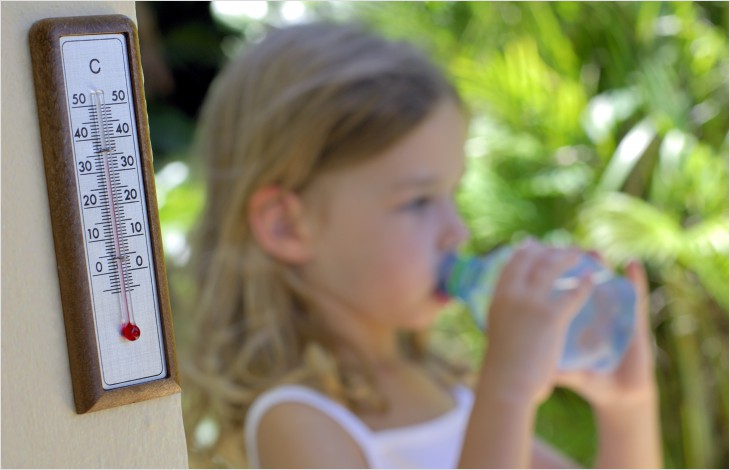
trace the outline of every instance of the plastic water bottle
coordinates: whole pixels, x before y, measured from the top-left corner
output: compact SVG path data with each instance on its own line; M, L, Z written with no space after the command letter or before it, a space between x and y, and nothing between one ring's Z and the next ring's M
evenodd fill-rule
M601 372L610 372L620 363L633 335L636 296L633 286L626 278L616 275L588 254L584 254L576 265L569 269L554 282L553 293L568 290L578 286L581 275L589 271L594 286L590 296L573 319L567 332L566 341L558 367L562 370L591 370ZM460 257L452 253L448 254L439 267L439 288L442 293L458 299L465 303L477 324L486 332L488 308L502 268L506 265L515 250L508 245L482 257Z

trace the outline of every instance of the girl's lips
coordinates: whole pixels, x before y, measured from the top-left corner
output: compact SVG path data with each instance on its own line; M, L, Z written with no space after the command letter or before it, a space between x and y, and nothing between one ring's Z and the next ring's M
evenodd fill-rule
M434 291L434 296L439 304L444 304L448 303L452 300L450 296L437 289L435 290Z

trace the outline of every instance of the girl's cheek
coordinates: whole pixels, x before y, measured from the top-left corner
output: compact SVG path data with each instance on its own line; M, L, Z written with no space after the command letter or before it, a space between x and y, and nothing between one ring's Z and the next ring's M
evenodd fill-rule
M430 236L424 232L417 232L407 242L402 244L396 252L394 252L391 259L395 262L390 267L393 273L399 273L401 278L401 282L405 284L412 283L414 279L419 279L425 277L430 278L431 272L435 269L434 262L436 255L435 244Z
M425 211L420 214L408 214L392 219L390 224L384 226L388 227L384 233L388 241L381 251L387 260L390 260L388 268L398 272L411 266L419 270L429 267L438 250L439 226L437 211Z

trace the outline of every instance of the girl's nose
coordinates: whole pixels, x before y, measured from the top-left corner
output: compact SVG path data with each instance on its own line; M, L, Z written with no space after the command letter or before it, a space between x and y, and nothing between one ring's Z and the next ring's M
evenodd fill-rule
M449 250L454 249L467 240L470 236L470 232L458 212L453 202L449 206L446 215L445 227L439 248L443 250Z

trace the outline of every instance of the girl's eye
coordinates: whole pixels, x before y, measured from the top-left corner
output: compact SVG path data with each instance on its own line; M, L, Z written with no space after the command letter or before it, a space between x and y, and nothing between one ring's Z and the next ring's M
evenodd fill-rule
M431 203L432 199L430 197L422 196L424 197L419 197L407 203L404 207L404 209L409 210L417 210L415 211L421 210L427 207Z

